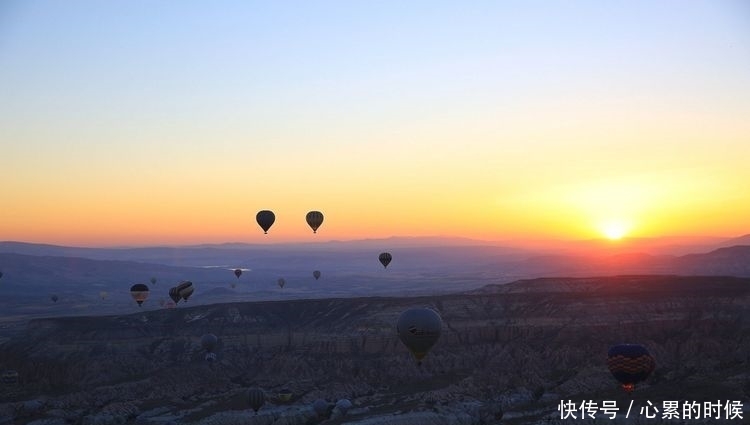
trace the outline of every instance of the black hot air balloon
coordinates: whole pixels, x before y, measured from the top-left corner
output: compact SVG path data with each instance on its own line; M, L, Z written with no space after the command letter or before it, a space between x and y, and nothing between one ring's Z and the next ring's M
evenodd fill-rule
M183 300L187 302L189 297L191 296L194 291L193 283L190 281L183 281L176 287L178 293Z
M240 269L236 269L234 270L234 274L238 279L242 274L242 270Z
M169 291L169 295L172 300L177 303L182 299L186 302L192 294L194 290L193 285L191 281L183 281L175 287L172 287Z
M51 298L52 301L56 303L59 299L60 298L56 295L52 295Z
M248 390L248 398L249 404L256 414L257 415L258 410L264 405L265 401L265 394L263 390L257 387L255 387Z
M204 334L201 339L201 346L209 353L213 352L218 342L218 338L213 334Z
M392 256L389 252L384 252L379 255L379 260L384 267L385 269L389 265L392 260Z
M320 278L321 274L322 273L318 270L315 270L313 273L314 278L317 280Z
M397 326L397 332L399 337L402 342L411 352L420 366L422 360L437 341L441 335L442 321L438 313L431 309L425 308L413 308L402 312L398 319Z
M131 295L136 302L137 302L140 307L142 304L148 297L149 293L149 288L144 284L134 284L130 289Z
M275 215L272 211L268 210L261 210L256 215L256 221L264 231L265 235L266 234L275 221Z
M635 388L635 384L646 380L653 371L655 367L655 360L644 346L637 344L619 344L611 347L608 352L608 357L607 361L608 367L613 376L620 382L622 387L626 392L631 393Z
M174 303L178 303L181 298L177 286L170 288L169 292L169 296L172 300Z
M319 211L309 211L306 216L306 220L307 224L311 227L314 233L315 233L322 223L324 219L323 214Z
M285 286L285 282L286 283L284 278L279 278L277 281L278 286L281 288L283 288Z

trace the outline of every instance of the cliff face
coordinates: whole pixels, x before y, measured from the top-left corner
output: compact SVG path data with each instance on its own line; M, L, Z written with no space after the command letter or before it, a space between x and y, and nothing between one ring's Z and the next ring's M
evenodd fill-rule
M415 415L412 423L493 423L492 409L503 409L522 424L554 414L561 399L623 399L604 362L609 345L631 341L645 345L656 359L657 368L650 380L635 393L651 400L748 400L750 389L750 279L706 277L628 276L601 278L540 279L487 287L472 293L433 297L332 299L228 304L179 308L124 316L41 319L30 322L25 334L0 346L0 366L20 372L21 385L1 387L0 416L21 422L54 417L72 423L108 423L103 414L139 423L231 423L233 415L248 416L245 388L255 384L265 389L269 399L256 423L312 423L305 410L313 400L348 398L356 405L347 418L365 423L400 423L404 415ZM444 321L442 337L419 368L395 335L395 323L400 312L414 306L434 307ZM199 339L205 332L219 335L218 362L206 363ZM294 392L292 401L283 403L274 396L283 387ZM22 406L28 400L37 402L33 409Z

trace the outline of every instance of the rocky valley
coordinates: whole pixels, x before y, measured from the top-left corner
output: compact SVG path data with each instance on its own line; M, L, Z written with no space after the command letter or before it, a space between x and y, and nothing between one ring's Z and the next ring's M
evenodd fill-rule
M326 423L397 424L564 423L557 408L562 400L630 401L606 368L608 346L626 341L645 345L656 359L656 371L632 394L637 406L669 400L697 401L736 400L748 406L750 395L750 278L688 277L665 275L532 279L455 294L426 297L372 297L231 303L195 306L180 304L178 308L115 316L65 317L31 320L24 331L0 345L0 368L19 373L19 383L0 387L0 424L241 424L287 424ZM442 336L419 367L394 331L399 312L411 307L432 307L443 319ZM315 399L333 402L346 397L354 404L346 416L316 417L310 406ZM247 404L247 387L263 387L267 401L256 417ZM218 336L217 362L207 362L199 338L208 332ZM294 393L288 402L276 397L282 388Z

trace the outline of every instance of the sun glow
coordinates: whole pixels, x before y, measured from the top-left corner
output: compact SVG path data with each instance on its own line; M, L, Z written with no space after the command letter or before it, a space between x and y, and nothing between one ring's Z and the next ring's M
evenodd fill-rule
M601 227L601 231L606 238L612 240L619 240L623 238L628 232L630 230L628 225L621 221L608 221L610 222L603 223Z

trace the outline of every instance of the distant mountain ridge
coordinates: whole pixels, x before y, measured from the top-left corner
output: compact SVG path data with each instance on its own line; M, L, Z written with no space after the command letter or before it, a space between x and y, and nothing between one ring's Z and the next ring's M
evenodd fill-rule
M740 245L750 245L750 234L747 234L736 238L732 238L721 243L716 247L723 248Z
M105 248L73 247L45 244L37 244L13 241L0 242L0 253L11 253L40 256L80 257L101 260L116 260L133 261L185 266L196 266L211 265L224 262L240 262L251 256L285 256L291 253L304 255L335 252L372 252L376 255L383 251L406 249L424 249L428 250L452 247L473 248L490 248L497 253L504 254L529 255L524 250L496 245L484 241L456 238L399 238L298 243L260 244L235 243L121 248Z
M78 270L88 276L106 280L107 276L94 276L109 268L112 274L130 275L125 269L144 270L151 275L197 274L212 279L224 279L225 269L243 267L258 270L304 272L322 268L350 273L380 270L376 260L379 250L365 249L361 251L346 249L332 251L324 249L306 249L293 246L283 249L277 246L252 246L246 249L205 247L85 248L29 244L17 242L0 242L0 269L12 276L15 268L29 276L31 270L46 268L56 273L65 270L64 265L76 261L80 266ZM521 278L570 275L577 276L629 274L684 274L750 276L750 244L718 248L709 252L688 254L679 256L638 253L603 253L595 255L538 254L495 246L463 246L403 247L393 249L394 263L388 270L396 269L410 273L428 270L445 275L492 271L502 271L502 276ZM94 262L106 262L106 266Z
M151 246L93 247L84 247L17 241L0 241L0 252L28 253L51 252L58 252L70 250L85 252L95 250L120 251L161 249L248 249L261 248L265 249L282 248L295 248L324 245L335 246L359 246L363 247L380 246L414 247L437 246L498 246L507 245L506 242L458 237L432 236L394 236L383 238L371 238L347 240L340 240L334 239L297 242L258 243L236 242L212 243L177 245L163 244Z
M446 236L400 236L347 240L321 240L298 242L261 243L232 242L179 245L134 246L118 247L83 247L16 241L0 241L0 252L34 255L80 256L91 258L101 258L106 255L131 255L136 252L157 252L161 250L185 251L209 249L216 250L266 250L347 248L366 249L447 247L493 247L519 252L541 251L545 252L556 251L563 254L567 250L579 249L583 252L589 251L594 252L599 249L614 250L613 252L647 252L651 250L660 254L673 249L675 254L706 252L713 249L742 245L750 245L750 233L739 237L729 238L662 237L658 238L626 238L616 242L600 239L563 241L559 240L518 241L508 240L485 240L462 237Z
M674 293L687 292L728 295L735 292L739 294L746 294L750 291L750 287L744 286L750 282L750 278L745 277L723 276L667 275L620 275L616 276L568 277L556 277L529 279L524 279L506 284L491 284L466 293L471 294L552 293L575 293L582 292L591 293L598 292L605 293L615 291L627 291L631 293L643 293L665 291Z
M193 280L197 294L191 302L203 304L247 299L266 300L300 298L414 295L436 294L472 290L488 284L504 284L522 279L567 276L574 278L627 275L682 275L750 277L750 244L717 249L706 253L678 256L629 253L588 256L552 255L530 256L496 247L410 247L393 249L394 259L386 270L377 260L378 250L260 249L247 250L202 248L84 249L62 247L63 253L105 257L97 260L80 256L61 256L0 253L0 269L5 274L0 281L0 309L9 314L60 314L61 306L75 304L82 309L126 311L136 305L130 300L129 287L135 283L147 283L151 276L157 277L157 285L150 285L153 297L143 307L151 309L167 297L168 288L183 280ZM236 267L248 269L238 280L230 270ZM62 295L60 303L50 304L49 297L53 292ZM109 303L99 300L100 291L110 292ZM276 285L278 277L284 277L288 283L283 290ZM312 278L312 270L322 270L321 280ZM43 251L60 247L42 246ZM118 261L106 257L119 256Z

